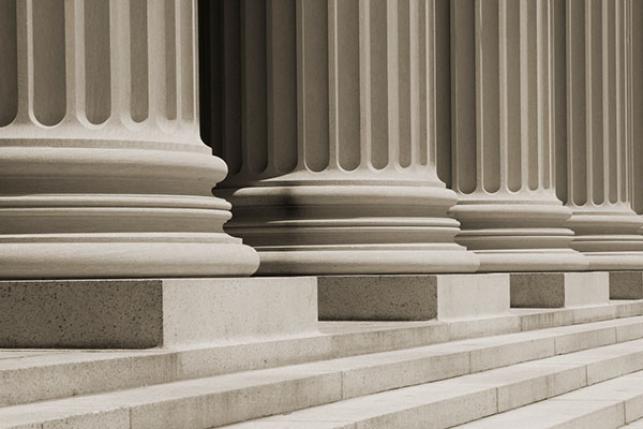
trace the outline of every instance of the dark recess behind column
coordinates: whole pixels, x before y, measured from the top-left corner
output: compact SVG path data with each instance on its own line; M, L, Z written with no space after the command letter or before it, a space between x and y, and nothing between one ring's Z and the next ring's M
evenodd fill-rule
M222 114L224 93L223 88L224 83L223 76L223 56L221 52L223 47L222 0L198 0L198 26L199 82L200 126L201 137L204 142L213 149L213 153L221 155L220 145L222 133Z

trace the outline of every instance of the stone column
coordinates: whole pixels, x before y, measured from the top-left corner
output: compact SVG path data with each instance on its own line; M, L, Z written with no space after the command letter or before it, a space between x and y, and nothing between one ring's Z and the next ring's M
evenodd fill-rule
M451 211L462 223L462 232L456 241L479 254L482 271L559 271L584 269L588 265L582 255L571 249L572 231L564 225L571 213L556 197L554 178L554 92L553 0L456 0L451 2L452 110L452 175L453 189L459 193L459 203Z
M211 35L209 58L212 85L207 90L210 143L230 166L230 176L223 184L222 194L233 201L234 220L225 227L229 233L239 236L260 252L260 274L301 273L323 274L464 272L477 269L477 258L453 241L460 224L447 216L447 210L456 203L456 195L437 178L435 163L437 109L441 107L435 95L436 75L436 28L447 24L436 15L436 0L373 1L369 0L230 0L211 5L209 29L220 29Z
M626 3L628 10L628 23L631 33L628 53L630 60L628 71L629 93L630 107L628 111L629 128L632 154L631 171L632 201L633 208L639 215L643 217L643 79L640 78L643 74L643 2L636 0L630 0ZM640 232L643 234L643 227Z
M258 258L253 250L223 232L222 226L230 217L230 204L211 195L211 188L227 174L225 162L211 155L199 137L196 70L195 11L194 0L9 0L0 2L0 212L0 278L143 277L249 275L256 269Z
M567 205L574 211L569 223L575 231L574 248L584 252L590 261L590 268L600 270L643 269L643 238L639 233L643 220L631 208L632 195L629 173L631 150L631 125L641 121L636 118L629 118L631 113L628 75L631 71L627 48L631 34L631 9L625 0L606 1L598 0L567 0L567 7Z

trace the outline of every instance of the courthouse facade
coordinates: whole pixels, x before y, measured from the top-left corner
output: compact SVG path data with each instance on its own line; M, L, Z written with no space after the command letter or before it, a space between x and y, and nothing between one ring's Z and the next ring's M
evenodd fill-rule
M643 0L97 0L0 0L0 280L0 355L22 349L156 349L160 357L207 349L225 363L215 369L202 362L172 376L100 387L99 380L17 399L0 400L9 422L24 407L25 422L43 428L55 418L30 405L82 395L104 394L247 371L414 348L444 342L585 323L597 339L592 323L632 323L643 310L643 193ZM302 393L295 386L273 394L294 400L266 399L257 388L242 399L243 413L223 411L209 421L200 405L164 409L160 398L153 413L137 421L128 401L120 400L118 410L128 409L126 427L210 428L308 408L359 396L370 414L378 408L371 395L459 375L444 368L439 379L421 378L324 399L316 397L335 381L322 380ZM313 415L264 427L294 427L304 419L314 427L354 427L368 420L348 417L337 426ZM445 428L511 409L496 405L495 413L470 414L454 405ZM372 427L414 427L430 418L402 414ZM354 321L369 321L371 335L360 347L335 340L342 335L364 335L365 325ZM324 352L311 344L323 337L339 343ZM547 357L535 352L497 367ZM77 417L79 408L71 402L59 406ZM187 386L185 395L199 399L200 388ZM85 427L121 427L96 420ZM612 344L593 339L584 349ZM643 338L639 336L614 337L613 343ZM430 339L406 330L428 329ZM543 319L530 325L526 313Z

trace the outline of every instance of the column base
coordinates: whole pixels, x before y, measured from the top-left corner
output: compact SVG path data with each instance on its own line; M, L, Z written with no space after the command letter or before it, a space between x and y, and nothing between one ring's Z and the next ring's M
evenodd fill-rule
M317 332L317 303L315 278L220 278L112 280L0 281L0 348L145 348L156 347L179 348L210 344L254 341L262 339L303 335Z
M234 216L224 227L229 234L240 237L260 254L261 263L257 273L262 275L415 274L476 271L479 265L477 256L453 240L460 230L458 221L447 216L447 210L456 202L456 194L430 179L430 171L418 170L410 173L358 171L354 173L331 171L315 174L308 172L298 172L299 180L272 179L253 185L223 188L216 193L232 202ZM399 173L405 180L396 179Z
M318 277L319 299L319 320L393 320L414 321L436 319L442 320L475 318L509 314L509 274L440 274L438 275L390 275L322 276Z
M284 273L299 275L332 274L356 274L362 273L393 274L420 274L446 272L474 272L478 266L478 258L472 253L459 246L454 250L448 247L442 250L426 250L421 247L414 249L408 246L403 248L395 247L388 249L356 249L310 250L288 249L277 251L259 250L260 266L257 274L268 275L278 275Z
M513 249L509 250L480 250L474 251L480 259L480 267L478 271L483 272L518 272L541 271L580 271L587 270L589 265L587 258L582 254L573 250L567 249Z
M621 270L643 270L643 251L630 252L626 251L622 252L584 252L583 254L586 256L589 263L589 269L596 270L614 271Z
M610 299L643 299L643 271L612 271L609 273L610 289Z
M609 274L605 272L591 272L579 273L553 272L549 273L537 272L510 273L511 297L511 306L519 308L558 308L605 304L609 303L610 289Z
M44 234L22 235L0 235L0 279L87 278L108 278L224 276L249 275L255 271L259 261L256 252L248 246L242 245L240 240L223 233L151 233L143 234L114 233L110 234Z

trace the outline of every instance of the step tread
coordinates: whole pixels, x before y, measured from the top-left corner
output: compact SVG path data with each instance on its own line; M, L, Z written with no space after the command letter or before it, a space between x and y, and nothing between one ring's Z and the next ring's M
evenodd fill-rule
M643 418L641 419L639 419L621 427L621 429L643 429Z
M562 355L483 372L341 401L341 373L334 373L327 367L310 364L256 371L163 384L121 391L13 406L0 409L0 427L4 428L100 413L117 415L123 412L136 421L128 423L132 428L149 426L149 418L156 418L161 422L172 416L180 420L195 415L205 423L195 422L193 427L208 427L213 422L228 423L235 420L235 407L241 408L242 404L233 402L243 397L251 397L259 412L273 413L277 410L288 410L294 400L296 408L302 409L285 416L278 416L268 419L309 420L317 422L330 416L340 421L367 420L431 405L438 405L453 399L460 402L467 401L467 410L474 418L497 411L496 391L499 387L518 384L530 380L559 376L565 386L565 374L576 371L571 388L579 388L586 383L587 365L608 363L618 357L625 359L638 356L633 362L637 366L633 369L626 367L624 371L643 370L643 339L603 347L599 350L587 350L567 355ZM283 388L291 380L297 380L293 389ZM221 412L233 414L222 420ZM229 397L216 396L227 392L233 393ZM315 406L314 401L321 401L327 405ZM306 386L306 381L313 383Z
M575 388L582 388L585 384L565 387L565 375L576 369L585 370L589 364L611 363L619 353L624 355L630 353L636 363L634 370L643 370L643 339L624 343L545 359L487 371L423 385L409 387L352 399L293 412L287 415L282 415L226 426L230 429L266 429L274 427L295 427L308 428L308 423L320 424L324 423L330 428L336 428L335 424L348 425L369 422L376 427L398 427L393 423L385 423L389 414L391 422L399 421L400 415L408 414L425 415L424 424L430 419L432 427L449 427L454 421L453 416L443 412L439 407L456 394L462 397L462 403L467 400L467 405L457 411L464 412L471 412L470 407L482 407L481 416L495 414L500 406L500 401L504 401L505 407L520 406L511 402L517 399L510 390L503 392L498 390L504 386L517 385L536 378L549 378L545 383L552 384L561 383L561 391L556 392L556 387L547 394L553 396ZM329 422L326 416L333 416L336 422ZM407 421L410 427L414 427L412 422ZM458 416L466 421L465 415Z
M471 372L589 347L643 337L643 323L639 316L643 310L643 300L613 302L608 305L566 309L520 311L516 314L488 319L441 322L351 322L320 324L325 333L310 337L283 338L257 343L225 344L206 346L198 349L172 350L153 349L132 351L26 350L0 350L0 406L5 406L127 389L150 385L314 362L355 357L354 364L358 365L359 357L399 351L401 355L389 355L391 365L399 365L404 353L409 353L407 360L414 361L413 350L437 346L447 357L448 349L471 354ZM435 371L419 381L412 380L415 375L407 374L413 384L429 381L440 375ZM380 388L385 389L402 386L384 383ZM453 373L445 371L446 378L458 374L455 367ZM505 362L495 362L503 357L510 357ZM540 337L557 336L556 340ZM347 395L364 394L358 391ZM593 332L601 329L605 330L599 334ZM378 359L387 360L382 354ZM614 327L615 333L607 332ZM431 353L425 349L420 353Z
M626 422L637 422L627 427L643 427L643 423L639 420L643 415L643 371L639 371L596 384L537 403L458 426L461 429L499 429L520 427L526 429L539 429L564 427L595 428L605 429L622 427Z

